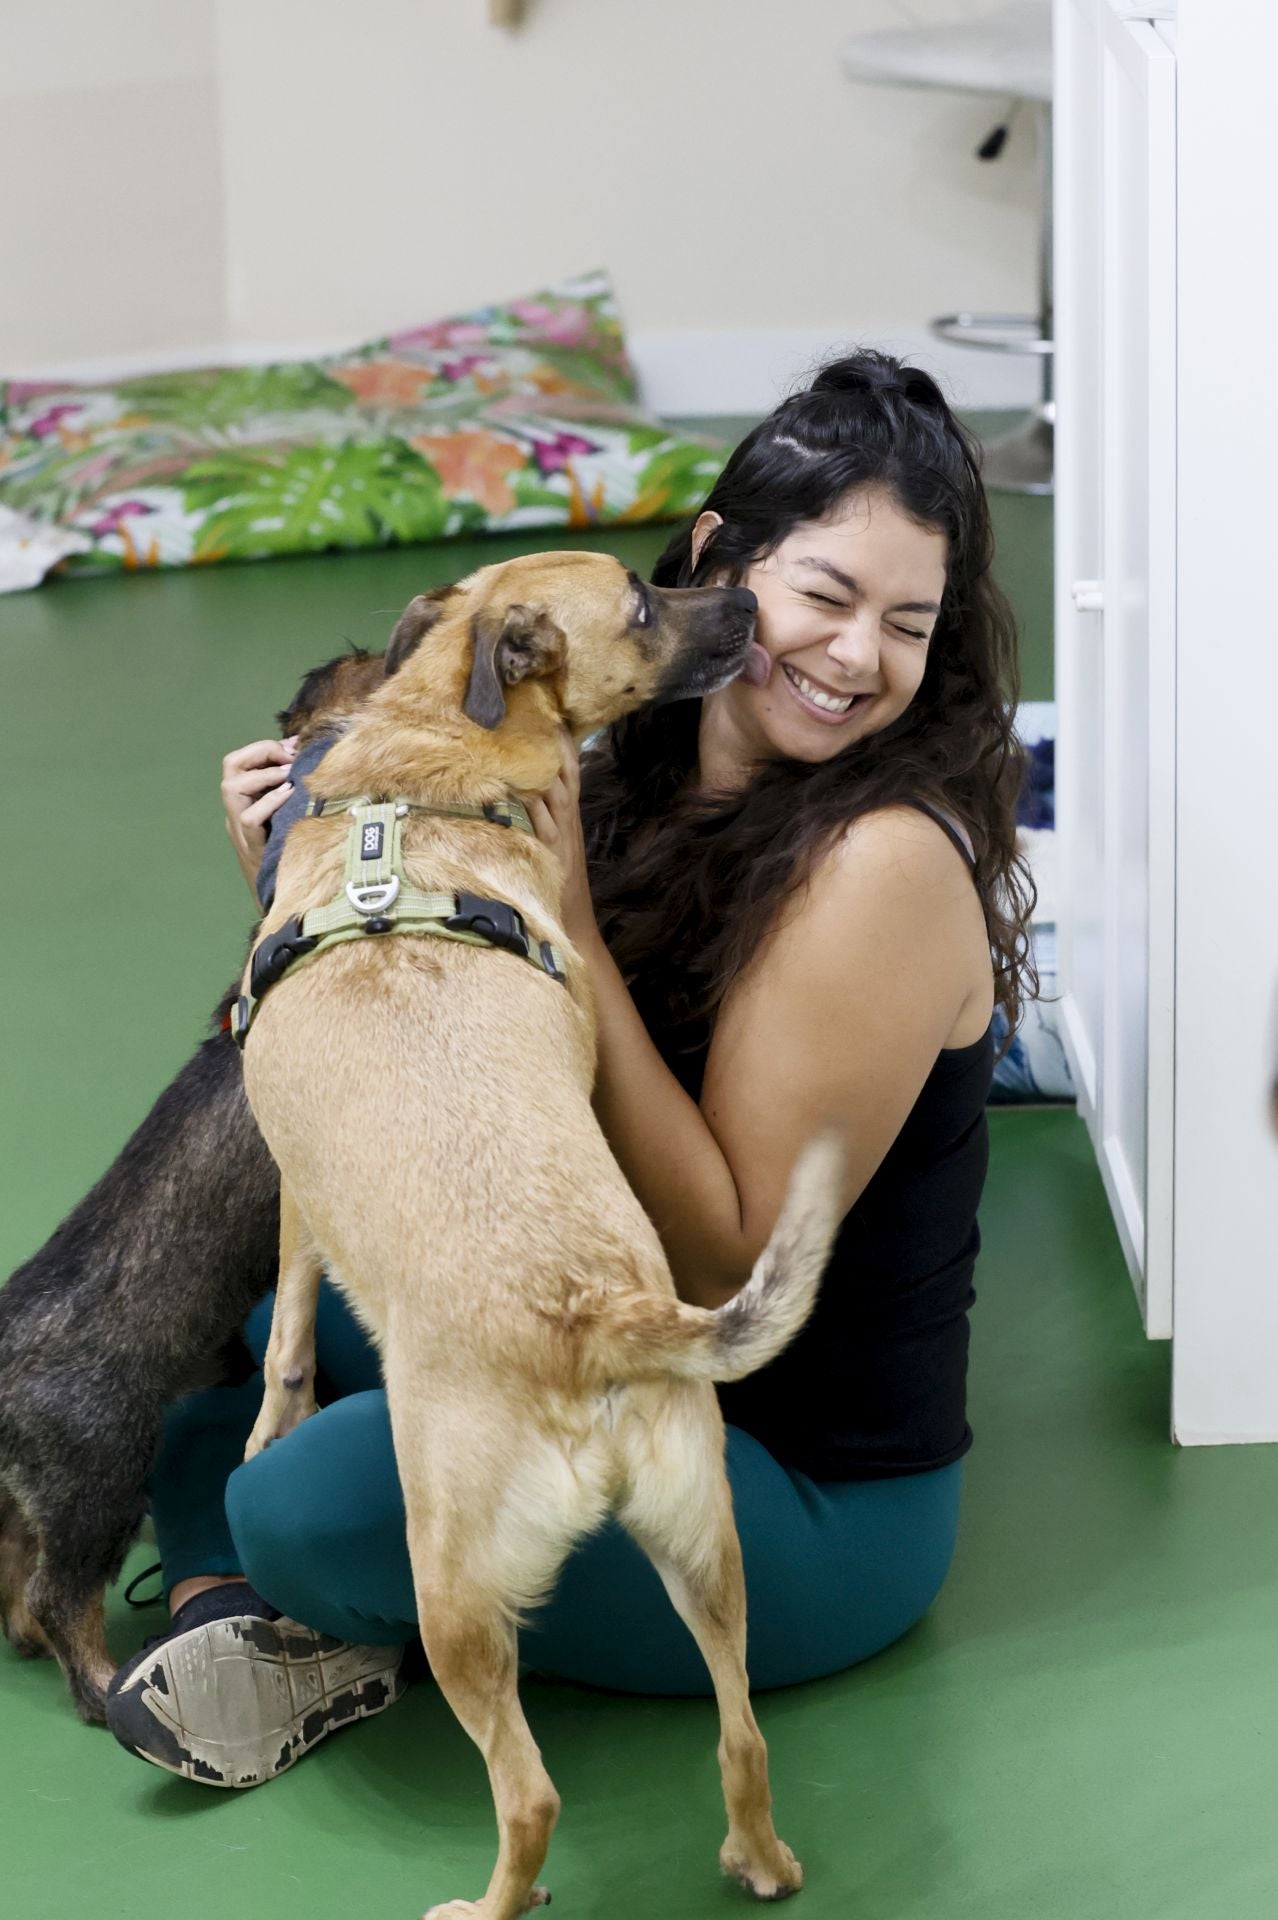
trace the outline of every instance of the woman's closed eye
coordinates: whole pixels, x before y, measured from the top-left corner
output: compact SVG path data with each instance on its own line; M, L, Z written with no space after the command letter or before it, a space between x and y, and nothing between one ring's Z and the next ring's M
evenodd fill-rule
M808 591L805 597L818 603L845 611L849 610L845 603L831 597ZM920 630L916 630L897 625L894 629L906 636L922 640L928 637L926 633Z

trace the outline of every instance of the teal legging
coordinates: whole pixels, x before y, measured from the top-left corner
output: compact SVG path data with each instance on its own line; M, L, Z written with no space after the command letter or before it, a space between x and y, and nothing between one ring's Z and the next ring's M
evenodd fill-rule
M244 1572L260 1594L288 1615L348 1641L402 1643L417 1633L405 1520L377 1354L335 1290L324 1285L317 1318L317 1350L326 1403L321 1412L246 1466L239 1462L262 1398L262 1379L193 1394L173 1407L150 1488L166 1590L192 1574ZM757 1688L784 1686L844 1669L885 1648L915 1624L934 1599L949 1567L956 1534L961 1473L959 1465L888 1480L823 1483L781 1465L745 1431L727 1427L727 1464L746 1573L750 1679ZM700 1655L649 1562L620 1527L611 1522L573 1551L554 1596L521 1634L520 1658L538 1672L604 1688L641 1694L704 1695L712 1690ZM269 1330L270 1300L256 1309L244 1333L260 1366Z

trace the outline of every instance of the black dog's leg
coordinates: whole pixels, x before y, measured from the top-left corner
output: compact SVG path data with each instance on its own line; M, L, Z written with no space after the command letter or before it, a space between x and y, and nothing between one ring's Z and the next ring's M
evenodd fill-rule
M37 1545L35 1537L16 1502L6 1490L0 1487L0 1623L10 1644L22 1658L51 1656L52 1649L30 1613L26 1600L26 1590L37 1563Z
M143 1515L144 1503L140 1490L130 1504L121 1499L119 1486L112 1487L108 1511L95 1510L92 1487L85 1485L70 1510L48 1515L41 1527L41 1555L25 1592L28 1612L62 1666L76 1710L86 1722L101 1723L105 1716L105 1693L116 1667L105 1640L104 1586L118 1574Z

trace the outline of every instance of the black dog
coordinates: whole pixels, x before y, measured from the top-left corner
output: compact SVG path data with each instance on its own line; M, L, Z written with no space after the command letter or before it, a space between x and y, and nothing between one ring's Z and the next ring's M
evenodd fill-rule
M180 1395L225 1377L225 1362L244 1317L277 1279L280 1181L242 1090L241 1057L225 1024L238 980L215 1012L213 1031L155 1104L108 1172L0 1292L0 1620L19 1653L56 1655L82 1718L100 1722L112 1670L103 1628L103 1588L116 1579L145 1510L145 1488L166 1406ZM279 719L283 731L306 739L337 728L383 676L382 657L357 651L314 670Z

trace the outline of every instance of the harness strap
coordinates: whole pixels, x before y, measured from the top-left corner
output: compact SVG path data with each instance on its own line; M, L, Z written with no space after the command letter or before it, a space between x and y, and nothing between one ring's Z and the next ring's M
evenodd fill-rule
M251 957L247 987L232 1009L229 1025L241 1049L263 995L293 967L340 943L388 933L422 934L511 951L561 984L566 984L566 960L554 943L531 936L521 914L511 904L460 891L424 891L408 884L402 865L401 832L403 818L411 811L439 812L400 801L376 803L358 800L340 802L350 816L343 889L331 902L295 917L258 942ZM338 812L339 804L331 801L317 805Z
M411 802L400 799L393 803L402 816L408 814L480 820L508 828L513 827L535 837L535 830L526 807L511 795L504 800L485 803L481 806L451 806ZM304 817L330 817L338 813L351 811L356 807L372 804L371 795L361 794L310 800L306 808Z

